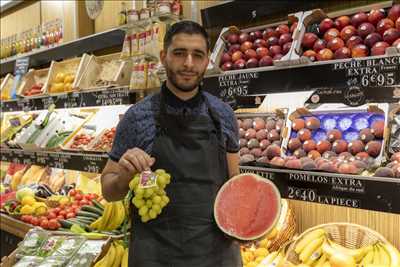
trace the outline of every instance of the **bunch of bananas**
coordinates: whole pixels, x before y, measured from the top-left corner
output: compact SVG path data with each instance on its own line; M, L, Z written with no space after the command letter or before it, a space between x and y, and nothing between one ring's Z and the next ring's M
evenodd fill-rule
M272 252L261 261L257 266L258 267L278 267L283 266L283 265L285 262L285 254L283 249L280 249L280 250Z
M109 248L109 249L104 257L93 266L95 267L128 267L128 248L125 248L122 241L117 240L112 242Z
M263 247L256 248L255 246L250 246L252 247L241 247L241 254L242 260L244 267L254 267L258 265L265 257L269 255L269 250Z
M102 216L97 219L97 220L90 224L90 228L93 229L103 231L112 231L120 227L121 225L124 221L126 217L126 212L125 207L123 203L123 201L118 201L114 202L109 202L104 205L104 211Z
M349 249L329 239L327 233L322 229L317 229L304 236L297 244L294 249L301 263L298 267L400 267L400 256L398 250L389 244L378 242L372 245L366 246L356 249Z

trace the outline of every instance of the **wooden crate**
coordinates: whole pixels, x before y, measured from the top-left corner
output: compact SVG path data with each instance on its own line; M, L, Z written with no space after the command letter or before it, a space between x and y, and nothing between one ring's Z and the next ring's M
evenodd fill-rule
M29 70L27 74L24 76L22 81L17 91L17 95L23 97L30 98L40 96L42 96L47 93L44 89L45 89L45 83L46 83L49 72L49 68L45 68L47 69L34 70L34 69ZM24 95L28 90L32 88L33 84L34 85L39 83L43 83L42 92L43 93L32 96L26 96Z

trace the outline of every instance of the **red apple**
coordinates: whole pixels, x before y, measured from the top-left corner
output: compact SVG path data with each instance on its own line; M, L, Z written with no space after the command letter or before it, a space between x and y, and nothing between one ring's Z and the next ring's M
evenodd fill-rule
M352 16L351 20L351 24L355 27L357 28L360 24L368 21L368 16L367 14L363 12L360 12Z
M228 53L233 54L235 52L240 50L240 44L234 44L229 46Z
M394 4L390 10L389 10L388 14L388 18L392 20L392 21L396 21L400 16L400 4L395 4L395 6Z
M368 47L363 44L359 44L355 46L351 49L352 51L352 57L355 58L360 57L364 57L368 56L369 52Z
M267 55L267 56L262 57L259 61L259 66L261 67L265 66L269 66L273 65L273 61L271 57Z
M275 30L279 35L279 36L285 33L289 33L290 29L289 29L288 25L284 24L281 24L277 26Z
M342 39L338 37L337 37L335 38L334 38L327 43L327 48L332 49L330 50L335 51L340 48L344 47L345 44L344 43Z
M282 34L279 38L279 45L283 46L284 44L292 41L292 37L290 33L286 33Z
M325 32L324 36L324 40L327 42L328 42L334 38L337 37L339 37L340 33L337 29L333 28L329 29L329 30Z
M262 47L266 47L267 45L266 41L265 40L261 38L262 39L256 39L253 44L254 46L254 48Z
M280 59L284 56L281 54L276 54L275 56L274 54L273 61L281 60Z
M249 41L246 41L242 43L240 47L240 49L243 53L244 52L249 49L253 48L253 43Z
M240 69L244 69L245 67L246 61L244 59L240 59L236 61L235 61L233 65L233 69L237 70Z
M250 40L249 34L247 33L241 33L239 36L239 43L241 44L245 42Z
M266 28L263 32L262 35L264 40L268 40L268 38L273 37L273 36L278 37L278 33L277 32L276 33L274 29L270 28Z
M336 18L334 22L334 26L339 30L343 29L346 26L350 24L350 17L346 16L341 16L337 18Z
M325 48L321 50L317 53L317 60L320 61L324 61L333 59L334 55L332 51L330 49L326 48Z
M223 54L221 58L221 64L225 64L223 63L228 62L232 61L231 55L228 53L223 53Z
M233 65L232 62L226 62L222 65L221 69L222 67L222 70L227 71L231 70L233 69Z
M335 59L338 59L351 58L351 50L349 48L345 47L340 47L342 48L337 49L334 54Z
M363 39L359 36L357 35L353 35L355 36L350 37L346 43L346 46L351 49L355 46L359 44L362 44L363 43Z
M390 46L387 42L378 42L374 44L374 45L371 49L371 54L372 56L383 55L385 54L386 50L387 47L391 47Z
M372 9L368 15L368 21L374 25L376 25L379 21L385 17L385 13L384 9Z
M394 23L391 19L385 18L381 20L378 23L376 28L379 34L380 32L381 36L386 30L394 27Z
M270 47L269 50L270 55L273 57L278 54L281 54L282 50L281 46L277 45L274 45Z
M355 27L351 25L348 25L343 28L340 33L340 37L346 42L353 36L357 34L357 31Z
M312 61L316 61L317 55L317 53L313 50L308 50L304 52L303 55L303 56L307 57Z
M302 41L302 45L307 48L312 48L314 44L318 39L317 35L313 33L305 33Z
M385 31L383 35L383 40L391 45L393 42L399 38L400 38L400 30L398 30L394 28L390 28Z
M234 44L238 42L239 40L239 35L234 33L230 33L230 35L229 33L226 39L230 44Z
M375 32L375 28L374 25L368 22L363 22L365 23L360 24L358 28L358 34L361 38L365 38L368 34Z
M259 60L260 59L264 57L269 55L269 51L268 48L264 47L260 47L256 49L256 53Z
M262 34L261 31L253 31L255 32L250 32L249 34L250 40L254 42L257 38L258 39L262 38Z
M319 25L319 29L320 33L324 33L330 29L333 28L334 24L334 23L331 18L326 18L322 20Z
M243 58L243 53L241 51L237 51L233 53L232 56L232 61L235 62L238 60Z
M396 21L395 25L396 29L400 30L400 16Z
M398 39L394 42L393 42L392 46L398 49L399 51L400 49L400 38Z
M254 68L258 67L258 60L255 58L250 58L246 63L246 68Z
M282 54L285 55L289 52L292 45L292 42L289 42L285 43L282 47Z
M318 39L314 44L313 46L313 50L316 52L318 52L322 49L326 48L326 44L327 45L325 40L322 39Z
M269 48L271 46L280 44L279 43L279 39L277 37L273 36L271 38L270 36L267 40L267 47Z
M373 47L375 43L382 41L382 38L380 34L376 32L372 33L366 36L366 38L364 40L364 44L368 46L369 48Z
M297 27L298 23L299 22L294 22L290 27L290 33L293 33Z
M245 51L244 54L244 58L247 60L251 58L256 58L257 56L257 54L255 50L253 49L249 49Z

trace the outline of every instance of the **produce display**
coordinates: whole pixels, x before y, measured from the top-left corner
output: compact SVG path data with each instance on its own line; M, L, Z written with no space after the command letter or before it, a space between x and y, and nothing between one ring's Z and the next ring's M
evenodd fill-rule
M128 255L129 249L125 247L125 245L120 241L113 241L110 246L104 257L95 264L94 267L109 266L124 267L128 267Z
M275 227L280 215L281 206L280 193L274 184L268 180L257 175L249 173L245 173L233 177L226 182L219 191L215 200L214 211L215 220L220 229L228 235L240 240L254 240L263 237Z
M39 83L32 85L33 86L22 95L26 96L32 96L42 94L42 89L44 85L43 83Z
M49 92L52 93L69 92L73 90L72 85L75 79L75 77L74 73L68 73L60 72L58 73L57 73L53 82L50 86Z
M273 61L282 59L290 51L292 44L292 35L297 26L297 22L290 25L286 24L281 24L274 28L270 27L248 32L236 30L232 30L223 36L226 46L220 60L220 68L225 71L261 67L273 65Z
M386 48L391 46L400 49L400 31L399 27L400 21L400 4L396 4L387 10L381 9L372 9L369 13L359 12L350 16L345 15L335 18L326 18L321 21L307 25L307 30L302 39L302 45L303 55L309 58L313 61L322 61L336 59L352 58L382 55L386 54Z
M94 139L94 136L88 134L83 133L79 134L76 134L78 135L74 136L72 143L69 147L69 148L74 149L80 149L85 150L93 139Z
M103 132L97 140L95 140L93 145L91 147L92 150L99 151L103 151L108 152L111 150L113 142L115 136L116 128L114 127L110 128L112 129L108 129Z

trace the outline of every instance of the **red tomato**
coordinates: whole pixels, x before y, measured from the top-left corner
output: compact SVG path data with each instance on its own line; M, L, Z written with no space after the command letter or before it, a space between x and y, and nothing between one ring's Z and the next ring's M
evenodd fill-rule
M83 196L81 194L77 193L74 197L74 199L79 201L83 199Z
M57 221L57 229L61 228L61 224Z
M80 202L80 204L81 206L86 205L90 204L89 203L89 201L85 199L82 199Z
M46 219L44 219L40 221L40 227L45 228L43 229L48 229L49 225L49 221Z
M26 222L28 222L28 218L26 218L30 215L23 215L20 217L21 221Z
M79 206L79 202L80 201L76 200L72 203L72 205Z
M80 211L80 207L75 207L74 206L73 211L75 214Z
M39 216L38 218L41 223L43 220L48 220L46 216Z
M58 221L55 219L51 219L50 221L49 219L48 225L49 229L55 230L59 227L57 227L58 225Z
M72 212L73 213L74 212L74 208L72 207L70 207L65 210L67 214Z
M57 216L58 215L54 212L49 212L47 216L47 217L50 221L50 219L55 219Z
M66 218L64 216L60 215L59 215L55 218L63 220Z
M66 205L62 204L61 204L57 207L61 210L65 209Z
M77 190L75 189L71 189L68 193L69 196L75 196L77 192Z
M62 216L65 217L67 213L65 210L64 210L62 210L57 214Z
M66 216L67 219L72 218L74 218L75 217L75 213L73 212L69 212Z
M30 221L31 224L35 226L38 226L39 224L39 219L36 217L32 217Z
M57 207L52 210L57 214L61 211L61 208Z

